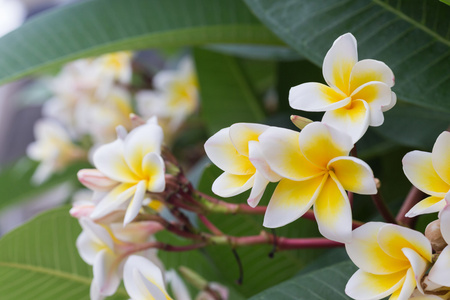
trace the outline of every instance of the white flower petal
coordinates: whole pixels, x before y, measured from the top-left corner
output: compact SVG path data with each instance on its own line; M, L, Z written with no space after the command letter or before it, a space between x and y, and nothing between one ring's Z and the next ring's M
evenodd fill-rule
M177 273L177 272L173 270L170 270L166 272L166 279L168 283L170 285L176 300L191 300L190 294L186 286L181 278Z
M423 294L423 290L420 283L430 263L413 250L409 248L403 248L402 250L405 255L408 259L411 265L412 269L412 281L414 282L409 285L413 286L408 297L412 294L413 290L417 287ZM408 278L407 279L404 285L404 286L407 284Z
M346 33L335 40L332 46L325 56L323 64L323 75L328 85L335 87L347 94L349 94L349 83L352 69L358 61L357 44L355 37L350 33Z
M441 197L430 196L422 200L411 208L405 215L407 217L412 218L418 215L432 213L441 211L445 206L445 200Z
M282 178L278 174L271 170L271 169L264 156L260 147L260 143L255 141L251 141L248 143L249 153L249 158L252 163L255 167L258 173L265 177L268 180L272 182L276 182L280 180Z
M389 110L394 107L397 102L397 97L395 93L393 92L391 92L391 100L389 104L384 106L382 106L382 112L388 111Z
M237 123L230 126L229 134L231 141L238 152L242 155L249 157L249 141L258 141L258 137L267 129L269 128L269 126L260 124L248 123Z
M350 90L351 92L366 83L372 81L376 81L384 83L390 88L395 85L395 80L394 75L391 69L384 63L380 61L371 59L365 59L357 62L354 66L351 72L350 81Z
M257 171L254 176L254 181L252 189L249 197L247 200L248 205L252 207L254 207L258 204L260 200L263 195L267 185L269 182L261 173Z
M369 165L360 159L353 157L338 157L331 160L328 165L328 169L332 170L336 176L338 180L345 190L346 190L360 194L367 194L369 195L378 193L377 190L373 173Z
M165 188L165 168L164 161L160 155L156 153L152 152L147 154L143 159L142 164L142 171L144 178L148 178L147 183L146 189L151 192L163 192Z
M439 215L441 232L444 239L447 243L448 244L450 244L450 196L450 192L448 195L447 193L445 200L443 201L446 201L446 205Z
M236 175L225 172L217 178L214 182L212 186L212 191L217 195L221 197L230 197L245 192L253 186L254 180L255 175Z
M116 210L122 209L122 205L132 197L135 192L137 187L136 184L126 184L124 183L117 186L102 199L96 206L94 210L91 215L91 218L96 219L103 217Z
M117 271L115 261L116 257L112 251L107 249L102 249L97 255L94 262L93 267L93 273L94 277L93 279L99 288L100 294L106 296L113 295L116 291L120 283L120 278Z
M136 185L136 190L132 199L129 204L124 218L124 223L123 221L124 226L131 222L138 214L142 206L142 203L145 196L146 190L146 182L143 180Z
M376 275L362 271L363 270L358 270L350 279L347 284L345 290L346 294L354 299L361 300L371 300L382 299L393 293L397 290L400 289L405 279L404 276L405 272L400 272L384 275Z
M302 216L314 203L324 184L325 177L319 176L314 178L303 181L294 181L287 179L282 179L278 184L271 198L264 217L263 227L271 228L275 228L283 226L296 220Z
M433 147L432 154L432 160L433 166L437 173L443 181L450 185L450 132L445 131L439 135Z
M81 218L79 221L80 225L82 228L84 233L89 236L89 239L93 242L98 245L103 245L109 249L113 249L114 247L113 241L108 231L100 225L87 218Z
M319 112L320 111L327 111L343 107L351 101L351 98L341 92L322 84L310 82L298 85L291 88L289 94L289 103L292 108L305 111Z
M450 246L448 246L444 248L444 249L440 254L437 261L436 262L431 269L428 276L431 281L440 285L446 286L450 286Z
M92 190L99 191L108 191L115 187L119 183L116 181L111 179L96 169L83 169L78 171L77 175L78 179L83 185Z

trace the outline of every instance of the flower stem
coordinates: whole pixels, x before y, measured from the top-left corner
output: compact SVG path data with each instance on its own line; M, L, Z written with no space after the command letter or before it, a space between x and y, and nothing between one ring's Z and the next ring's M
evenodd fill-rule
M407 196L396 217L396 219L398 223L407 227L412 228L414 224L415 220L415 218L409 218L405 216L408 211L422 199L426 197L426 194L421 191L415 187L413 186L412 186Z
M377 194L371 196L377 209L385 220L390 223L397 224L397 222L393 215L388 208L381 195L378 189L378 191Z

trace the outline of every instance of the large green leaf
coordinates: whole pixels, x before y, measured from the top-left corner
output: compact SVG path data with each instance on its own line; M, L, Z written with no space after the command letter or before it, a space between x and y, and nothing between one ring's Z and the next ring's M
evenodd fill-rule
M35 162L27 158L23 158L13 165L3 169L0 174L0 190L2 191L0 194L0 209L27 201L65 182L70 182L75 184L78 182L76 174L78 170L89 166L89 163L74 163L61 172L56 174L40 185L35 185L31 182L31 178L35 171L38 164Z
M272 250L272 245L257 245L259 246L241 247L236 249L243 266L243 285L237 285L236 281L239 276L239 269L230 247L222 246L210 247L206 249L215 265L221 270L224 277L228 280L228 284L248 297L267 288L290 278L296 274L323 251L316 249L307 249L276 252L272 259L268 255ZM236 236L257 235L262 230L271 231L262 226L262 216L240 215L230 215L216 214L207 216L221 230L227 234ZM278 236L297 237L309 237L318 235L317 225L309 220L301 219L275 231ZM210 194L212 182L220 175L221 171L216 166L211 166L205 169L198 189ZM229 198L223 200L235 203L245 203L248 196L248 193ZM274 186L270 186L260 204L266 205Z
M232 56L222 54L202 49L195 49L194 54L200 89L200 94L202 102L202 116L210 133L214 133L222 128L229 126L237 122L255 122L262 121L264 114L260 103L257 98L248 78L244 72L243 68L238 59Z
M450 111L450 71L450 7L438 1L432 0L333 0L315 1L301 0L297 1L283 0L279 1L265 0L245 0L253 12L271 29L281 38L304 56L320 66L325 55L334 40L343 33L352 32L358 40L359 57L377 59L386 62L393 70L396 77L396 84L393 89L401 100L423 106Z
M285 300L317 300L332 299L336 300L341 299L352 299L345 295L344 291L346 283L352 274L356 271L356 268L351 261L347 261L337 264L306 274L295 277L269 289L249 299L252 300L270 300L274 299Z
M120 50L216 43L278 44L282 43L252 15L240 0L190 0L163 0L91 0L55 9L35 17L18 29L0 39L0 83L4 83L46 68L53 67L77 58Z
M71 300L89 299L89 289L92 276L91 266L84 263L79 256L75 245L75 241L81 229L76 220L69 215L67 206L43 214L6 235L0 241L0 292L0 299L5 300L27 299L42 300L54 299ZM128 299L127 295L124 290L119 289L118 293L110 299Z

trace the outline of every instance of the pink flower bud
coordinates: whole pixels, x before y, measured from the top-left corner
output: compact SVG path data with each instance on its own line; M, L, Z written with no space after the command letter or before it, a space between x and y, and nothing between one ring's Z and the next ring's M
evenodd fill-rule
M92 190L97 191L109 191L119 183L111 179L102 174L101 172L96 169L81 169L77 175L79 180L83 185Z

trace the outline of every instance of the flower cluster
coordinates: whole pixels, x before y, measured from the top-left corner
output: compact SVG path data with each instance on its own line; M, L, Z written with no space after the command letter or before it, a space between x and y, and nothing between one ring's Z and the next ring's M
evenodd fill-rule
M43 182L53 173L64 169L67 165L76 160L85 160L93 155L91 149L95 149L101 145L113 141L116 135L115 128L120 125L127 130L132 129L133 122L129 115L135 113L148 119L153 116L159 116L160 121L171 125L164 127L166 138L172 136L189 115L193 114L198 106L196 78L189 58L184 58L180 63L180 69L172 70L163 70L156 74L153 79L154 90L147 90L147 86L135 88L132 82L132 73L133 52L117 52L90 59L81 59L66 65L56 77L49 84L53 97L44 103L43 110L44 119L39 121L35 129L36 142L30 145L28 152L29 157L41 163L33 179L37 184ZM133 98L136 98L138 111L133 111ZM149 98L147 94L158 95Z

